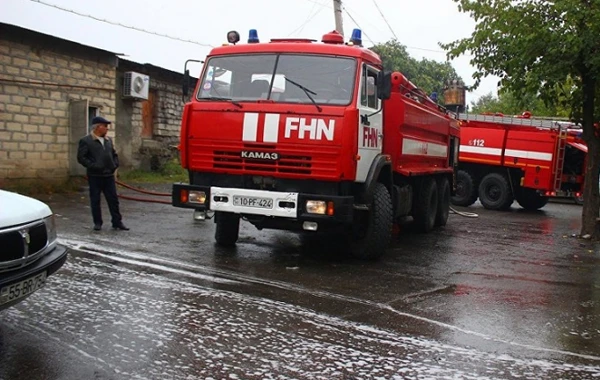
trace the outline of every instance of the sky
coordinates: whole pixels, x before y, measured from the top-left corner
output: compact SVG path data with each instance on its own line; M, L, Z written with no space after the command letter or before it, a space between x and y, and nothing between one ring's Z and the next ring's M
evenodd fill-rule
M335 29L333 0L229 0L224 2L200 0L102 0L93 1L69 0L0 0L0 21L124 55L123 58L141 63L146 63L183 73L184 62L189 59L204 59L212 47L225 44L227 31L234 30L239 31L243 43L247 38L249 29L256 29L262 42L273 38L294 37L320 40L323 34ZM409 54L416 59L426 58L442 62L446 60L445 52L437 45L470 36L476 24L467 14L459 12L456 2L449 0L342 0L344 33L347 41L354 28L361 28L363 35L363 45L368 47L394 38L407 47ZM498 78L487 76L476 90L467 93L467 104L489 93L496 95ZM462 56L450 62L468 86L473 84L472 74L477 70L469 63L469 56ZM191 74L197 76L202 68L197 64L190 64Z

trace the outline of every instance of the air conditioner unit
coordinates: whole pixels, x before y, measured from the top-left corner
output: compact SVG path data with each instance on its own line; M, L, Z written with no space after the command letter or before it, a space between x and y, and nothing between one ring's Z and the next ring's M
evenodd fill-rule
M148 99L148 95L150 83L149 82L150 79L148 75L142 74L135 72L125 72L124 76L124 80L123 97L127 98L144 99Z

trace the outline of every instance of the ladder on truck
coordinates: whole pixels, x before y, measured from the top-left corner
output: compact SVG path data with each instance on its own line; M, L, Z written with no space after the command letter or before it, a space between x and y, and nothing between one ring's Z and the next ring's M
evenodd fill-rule
M459 113L457 118L460 120L475 121L493 123L522 126L528 126L542 128L561 129L561 123L556 121L544 119L528 118L509 116L485 115L481 114Z
M568 133L567 128L560 128L559 133L557 137L555 166L554 167L554 191L560 191L562 182L562 175L565 157L565 154L567 142L567 137Z

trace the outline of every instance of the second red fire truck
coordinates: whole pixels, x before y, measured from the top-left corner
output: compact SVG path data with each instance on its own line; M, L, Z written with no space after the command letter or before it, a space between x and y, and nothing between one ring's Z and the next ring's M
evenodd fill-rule
M534 210L542 208L548 201L549 197L580 197L583 191L587 147L580 137L581 129L568 122L560 122L538 118L533 118L529 112L515 117L489 114L470 114L462 113L458 115L461 125L461 140L457 178L457 190L452 199L453 204L461 206L469 206L479 199L484 208L496 210L508 210L515 200L525 209Z
M380 58L372 51L361 46L360 31L356 29L348 43L336 32L325 33L320 44L308 39L274 39L269 42L259 42L256 31L251 31L247 44L238 44L239 33L228 33L229 44L213 49L209 55L192 98L185 106L182 119L180 151L182 165L189 171L190 183L173 185L173 206L192 208L203 218L214 212L216 227L215 238L219 245L234 245L238 239L240 218L258 227L310 232L320 231L342 233L350 243L350 252L360 258L375 258L384 253L390 240L394 220L411 215L419 229L425 231L447 224L459 138L458 122L398 72L384 73Z

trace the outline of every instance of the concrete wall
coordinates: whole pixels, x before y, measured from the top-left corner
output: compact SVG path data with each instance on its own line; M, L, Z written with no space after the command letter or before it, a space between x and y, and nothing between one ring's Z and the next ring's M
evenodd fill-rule
M81 174L81 168L76 162L72 146L88 131L87 103L92 107L97 107L99 114L109 119L115 119L115 94L116 56L109 53L62 40L57 41L53 37L42 35L22 29L6 31L0 28L0 182L13 179L66 179L71 174ZM109 133L115 136L114 129ZM118 128L118 123L112 127Z

